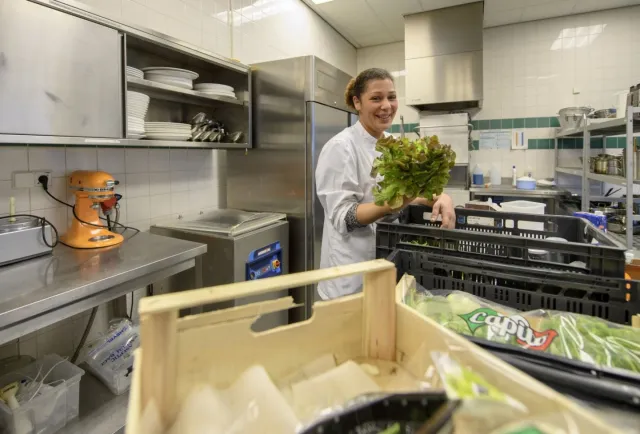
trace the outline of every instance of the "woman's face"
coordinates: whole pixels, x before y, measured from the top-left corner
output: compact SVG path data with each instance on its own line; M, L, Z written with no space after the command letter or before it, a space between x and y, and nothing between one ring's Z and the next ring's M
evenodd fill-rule
M377 138L381 137L384 131L388 129L391 125L398 108L398 103L394 83L389 79L370 80L366 86L365 90L361 95L360 99L354 96L354 104L359 114L359 119L367 131Z

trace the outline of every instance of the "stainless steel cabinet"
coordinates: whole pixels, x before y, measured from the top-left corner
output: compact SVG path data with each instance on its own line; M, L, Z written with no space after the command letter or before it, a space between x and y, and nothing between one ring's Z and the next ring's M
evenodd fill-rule
M118 31L26 0L0 1L0 134L10 134L115 138L122 137L123 110L122 97L122 43Z

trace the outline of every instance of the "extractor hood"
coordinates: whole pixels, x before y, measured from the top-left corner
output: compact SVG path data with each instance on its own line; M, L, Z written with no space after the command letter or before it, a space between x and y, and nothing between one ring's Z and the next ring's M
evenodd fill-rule
M483 1L454 7L446 8L405 16L405 52L406 82L406 103L422 111L443 111L462 110L480 107L483 96Z

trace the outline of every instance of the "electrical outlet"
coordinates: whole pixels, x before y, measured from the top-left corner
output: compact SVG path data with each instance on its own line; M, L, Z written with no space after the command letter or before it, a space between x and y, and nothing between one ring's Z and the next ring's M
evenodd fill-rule
M51 171L34 171L30 172L13 172L12 176L13 178L13 188L30 188L35 187L40 185L38 178L43 175L47 176L49 178L48 185L49 187L51 183Z
M49 187L51 186L52 178L51 171L37 171L35 172L31 172L34 174L35 186L38 186L42 184L39 181L40 176L44 176L43 175L48 177L48 181L46 186Z

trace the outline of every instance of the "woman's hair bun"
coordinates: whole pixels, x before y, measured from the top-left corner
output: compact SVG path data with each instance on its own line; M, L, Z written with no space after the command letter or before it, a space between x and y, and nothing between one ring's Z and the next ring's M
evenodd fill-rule
M344 96L345 96L345 101L348 107L355 108L353 101L353 96L355 96L353 93L356 81L356 78L352 78L347 85Z

